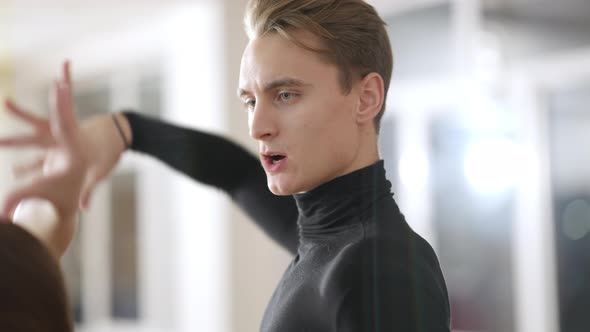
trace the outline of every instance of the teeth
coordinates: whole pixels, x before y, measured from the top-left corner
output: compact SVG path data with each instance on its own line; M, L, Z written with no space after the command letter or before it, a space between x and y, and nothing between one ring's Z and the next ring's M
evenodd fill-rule
M272 164L274 164L278 162L284 158L284 156L280 155L270 155L270 159Z

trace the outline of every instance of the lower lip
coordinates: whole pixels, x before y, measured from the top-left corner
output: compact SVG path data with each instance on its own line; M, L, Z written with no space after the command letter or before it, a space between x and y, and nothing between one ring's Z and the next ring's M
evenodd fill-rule
M278 161L274 162L270 159L266 159L264 164L267 171L271 173L275 173L280 171L284 166L287 160L286 156L285 158L282 159Z

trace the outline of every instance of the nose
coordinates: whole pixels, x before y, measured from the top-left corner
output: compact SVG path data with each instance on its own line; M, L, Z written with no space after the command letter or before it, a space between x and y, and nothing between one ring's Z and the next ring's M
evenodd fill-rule
M261 103L257 103L254 109L250 112L248 117L249 127L249 134L253 139L258 140L266 141L276 136L278 132L278 128L275 117L272 107L265 106Z

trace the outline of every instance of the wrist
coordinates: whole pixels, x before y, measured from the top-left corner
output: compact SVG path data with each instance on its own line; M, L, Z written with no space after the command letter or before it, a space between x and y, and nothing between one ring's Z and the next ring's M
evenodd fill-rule
M128 121L124 114L120 113L114 113L111 115L111 119L121 141L123 145L124 149L123 151L127 150L131 147L132 143L132 134L130 126Z

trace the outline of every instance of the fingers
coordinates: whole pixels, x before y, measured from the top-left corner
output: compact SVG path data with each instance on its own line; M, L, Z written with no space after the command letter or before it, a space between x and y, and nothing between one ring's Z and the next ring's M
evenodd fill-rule
M62 66L62 73L64 82L69 86L71 86L71 82L70 67L71 65L69 60L65 60Z
M36 116L31 113L24 110L18 106L11 100L6 100L5 103L6 110L18 118L30 124L35 127L40 128L47 128L48 126L47 120Z
M38 146L45 146L44 140L37 136L25 135L27 136L19 136L3 138L0 139L0 146L5 147L15 147Z
M54 83L54 103L52 106L50 117L50 123L53 135L60 142L67 145L71 143L74 138L73 135L77 127L76 121L73 117L72 104L70 97L69 87L63 81L58 81Z
M80 197L79 206L81 210L87 211L89 207L91 196L96 186L100 180L98 176L97 176L95 172L89 172L85 178Z
M69 69L69 62L65 62L63 68L63 77L54 84L54 93L51 123L53 133L57 138L61 138L64 144L75 143L76 138L75 136L78 126L77 120L73 108L73 101Z
M79 203L79 208L84 211L88 211L91 197L94 187L96 183L94 183L86 187L85 187L82 193Z
M21 177L31 173L37 171L41 170L45 161L45 156L38 158L32 162L25 164L17 165L13 167L13 174L17 177Z
M63 71L62 84L58 102L59 106L63 113L61 115L65 125L72 129L77 127L77 120L76 115L74 111L73 98L70 70L70 61L65 61L63 65Z

